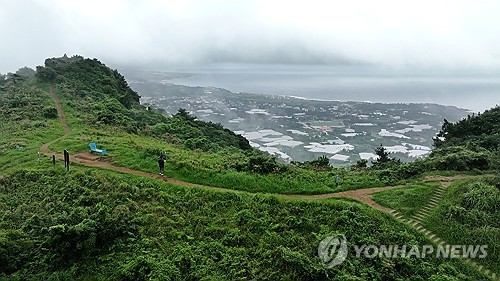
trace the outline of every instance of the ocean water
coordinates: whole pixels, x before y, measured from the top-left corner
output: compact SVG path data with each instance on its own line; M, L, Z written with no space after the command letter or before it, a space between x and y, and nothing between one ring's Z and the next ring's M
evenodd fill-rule
M171 67L163 68L163 71L193 74L188 77L168 80L172 83L191 86L210 86L224 88L234 92L246 92L295 96L309 99L355 101L364 101L388 103L435 103L456 106L478 112L500 104L500 71L481 71L463 70L459 71L414 70L352 65L346 66L306 65L262 65L240 64L218 64L220 65Z

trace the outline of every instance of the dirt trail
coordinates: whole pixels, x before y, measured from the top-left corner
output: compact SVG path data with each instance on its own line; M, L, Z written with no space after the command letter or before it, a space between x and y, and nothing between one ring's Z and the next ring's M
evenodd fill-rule
M40 152L46 155L50 155L53 153L51 152L50 152L48 147L52 144L68 136L71 132L71 128L68 124L63 110L60 101L55 93L54 87L52 83L49 86L49 93L55 104L61 124L63 125L64 133L64 135L51 141L47 143L42 145L40 149Z
M136 170L124 167L116 166L107 162L98 161L98 157L94 156L89 153L79 153L70 156L71 163L76 163L90 167L96 167L145 177L156 180L163 181L175 184L219 191L228 192L243 192L230 189L195 184L151 173ZM386 187L359 189L339 192L315 195L299 195L273 194L278 197L288 199L315 199L338 198L350 198L355 199L374 208L386 212L390 212L394 210L383 206L373 201L371 197L373 193L386 190L405 187L403 186L387 186ZM54 101L56 106L60 121L64 129L64 135L41 146L40 151L45 155L50 156L55 155L57 159L64 159L63 154L58 154L50 151L48 146L66 137L71 133L71 129L66 120L60 101L55 93L54 86L50 85L49 89L50 95ZM434 176L425 178L425 181L442 181L442 185L449 185L453 180L467 178L471 176L455 176L449 177Z
M312 195L287 195L281 194L280 197L290 199L316 199L339 198L348 198L355 199L364 203L376 209L387 212L393 211L391 209L383 206L373 201L371 197L373 193L381 191L405 187L403 186L385 186L387 187L372 188L351 190L340 192L324 194Z
M383 206L377 203L372 200L372 194L381 191L398 188L402 188L405 186L387 186L386 187L359 189L333 193L314 195L299 195L275 194L275 196L286 199L316 199L339 198L351 198L359 201L374 208L391 214L397 219L414 227L429 239L438 244L444 243L438 237L422 227L419 223L412 220L406 220L394 210ZM156 180L163 181L175 184L225 192L244 192L235 190L190 183L167 177L123 167L113 165L108 162L98 161L99 157L92 154L88 153L80 153L70 156L71 162L91 167L96 167L145 177ZM55 93L54 86L50 85L49 89L50 95L54 101L56 106L60 121L64 129L64 135L49 142L41 146L40 151L45 155L50 156L55 155L59 160L64 158L62 154L56 154L48 149L50 145L66 137L71 133L71 129L66 120L60 101ZM424 178L425 182L434 181L440 181L444 188L448 187L453 181L461 179L472 178L476 176L460 175L454 176L429 176ZM493 280L497 280L496 275L491 273L491 271L484 269L483 266L466 259L465 261L472 265L478 270L490 276Z

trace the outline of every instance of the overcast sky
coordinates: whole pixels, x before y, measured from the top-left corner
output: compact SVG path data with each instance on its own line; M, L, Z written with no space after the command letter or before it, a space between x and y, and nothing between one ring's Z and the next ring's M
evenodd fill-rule
M72 0L0 0L1 41L0 46L0 72L14 71L20 67L40 65L48 57L78 54L88 57L96 57L105 63L122 64L143 64L153 62L159 64L199 64L219 62L280 63L359 63L378 64L401 67L406 66L456 68L500 68L500 1L473 0L467 1L411 0L324 1L222 0Z

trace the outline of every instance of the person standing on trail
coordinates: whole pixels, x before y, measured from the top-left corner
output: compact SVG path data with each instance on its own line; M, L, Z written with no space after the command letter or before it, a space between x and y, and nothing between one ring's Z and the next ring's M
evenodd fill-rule
M160 172L159 174L163 176L164 174L164 167L165 161L163 157L163 156L162 154L158 160L158 164Z

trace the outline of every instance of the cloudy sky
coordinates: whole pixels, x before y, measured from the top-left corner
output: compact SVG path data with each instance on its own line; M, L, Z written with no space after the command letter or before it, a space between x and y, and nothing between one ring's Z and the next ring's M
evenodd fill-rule
M73 0L0 0L1 43L0 48L0 72L13 71L25 65L32 67L41 64L46 57L77 54L87 57L96 57L107 63L126 65L152 63L161 64L198 64L227 62L315 64L320 63L362 63L395 66L500 69L500 1L492 0L449 1L439 0L376 0L276 1L270 0Z

